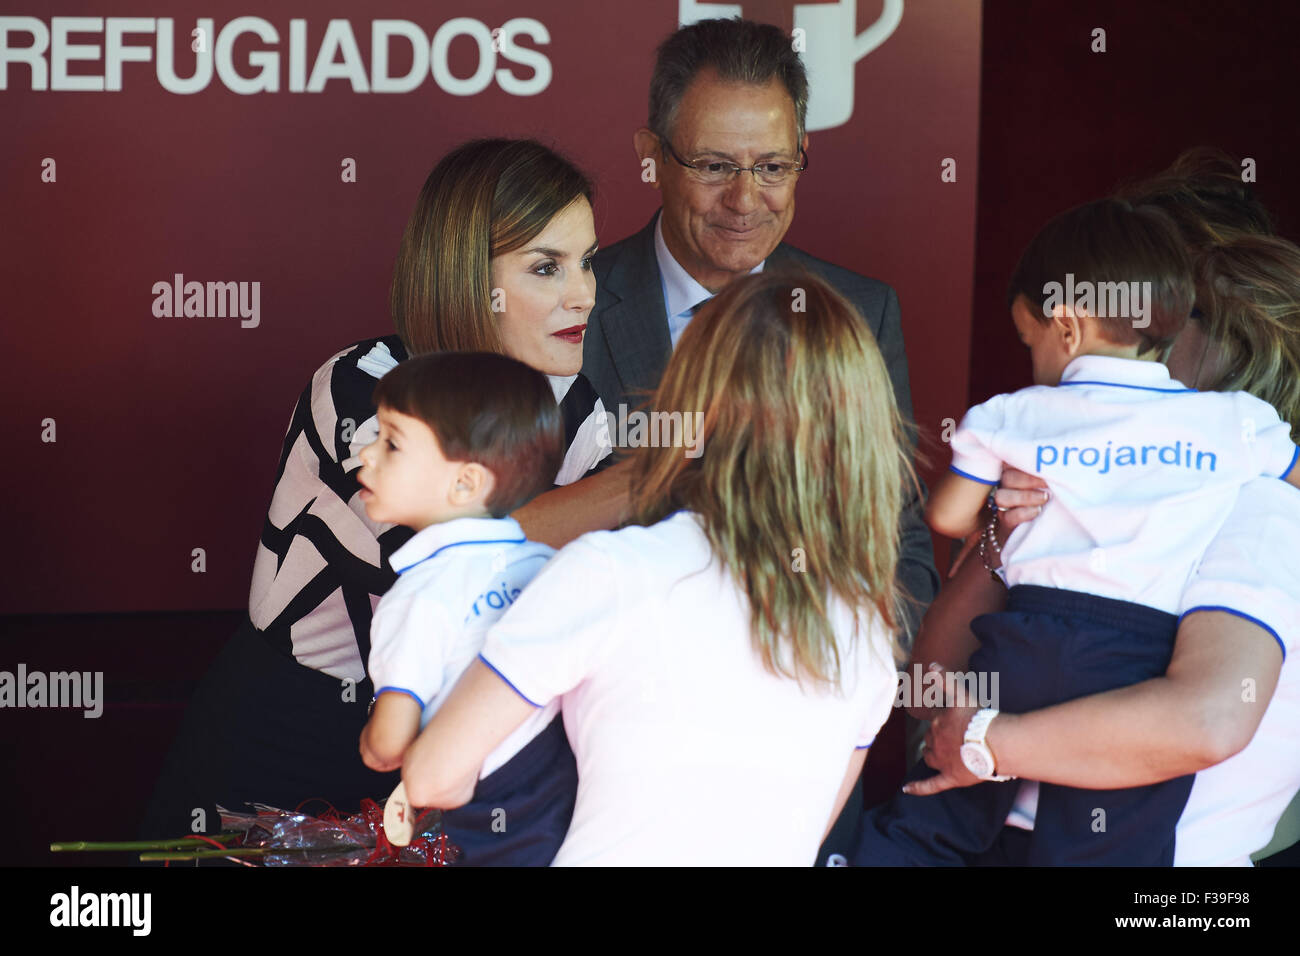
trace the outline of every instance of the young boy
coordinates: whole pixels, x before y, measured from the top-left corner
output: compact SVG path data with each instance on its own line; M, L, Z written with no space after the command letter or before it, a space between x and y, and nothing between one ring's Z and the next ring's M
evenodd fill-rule
M546 376L513 359L489 353L439 353L408 359L384 376L374 392L380 430L378 439L361 451L360 493L370 519L410 527L417 533L389 558L399 578L379 602L372 622L369 672L376 689L370 718L360 737L361 756L368 767L385 772L400 767L406 750L480 650L486 632L554 552L550 547L528 541L509 513L552 485L564 457L562 418ZM555 705L538 711L486 759L472 801L442 814L443 830L461 852L462 864L548 865L567 831L576 795L576 767ZM389 802L400 808L401 787Z
M1172 653L1179 596L1246 481L1265 474L1300 485L1291 431L1270 405L1246 393L1198 393L1171 379L1158 359L1187 319L1195 295L1190 265L1175 228L1159 211L1107 199L1074 209L1048 223L1025 251L1008 291L1012 318L1032 357L1035 386L992 399L968 412L953 439L953 466L931 495L926 518L936 531L957 538L971 533L1005 462L1048 482L1049 501L1036 521L1016 529L1001 552L1009 593L1007 612L976 618L971 628L982 643L968 665L975 673L999 672L1002 710L1024 712L1163 675ZM1030 864L1172 865L1175 826L1191 789L1192 775L1158 784L1121 790L1084 790L1041 783L1029 857ZM991 782L929 796L902 795L867 816L857 859L864 864L962 863L988 849L1013 807L1019 783ZM971 718L961 756L969 771L987 781L1004 781L984 737L998 710L985 708ZM911 779L932 774L921 764Z

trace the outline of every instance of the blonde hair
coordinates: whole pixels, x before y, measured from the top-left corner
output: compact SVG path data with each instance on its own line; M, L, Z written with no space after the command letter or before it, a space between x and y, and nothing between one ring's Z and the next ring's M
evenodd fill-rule
M1169 168L1148 179L1126 185L1118 192L1136 205L1159 207L1174 220L1193 259L1197 306L1206 334L1221 346L1227 366L1223 379L1213 385L1218 390L1244 390L1270 403L1292 427L1292 437L1300 442L1300 247L1274 234L1272 219L1241 176L1241 164L1223 152L1206 146L1185 150Z
M1214 385L1220 391L1247 391L1273 405L1282 419L1292 425L1292 438L1300 443L1300 247L1278 236L1244 235L1205 251L1199 264L1199 279L1207 334L1219 343L1227 364L1222 379Z
M1168 168L1150 177L1123 185L1115 193L1135 204L1161 207L1175 221L1192 256L1241 234L1271 235L1275 232L1271 218L1248 184L1242 181L1242 165L1222 151L1209 147L1194 147L1182 152Z
M651 525L679 508L698 513L713 551L750 601L752 643L769 673L839 687L841 678L840 651L828 612L828 598L837 597L853 610L873 606L890 634L889 649L896 661L901 655L897 634L903 593L894 579L899 557L899 518L904 499L903 480L915 481L888 371L870 330L852 305L822 280L808 273L765 272L733 281L693 318L674 352L653 401L656 411L704 412L700 454L692 459L680 448L642 447L633 452L632 511L636 523ZM795 549L802 549L804 566L794 571Z

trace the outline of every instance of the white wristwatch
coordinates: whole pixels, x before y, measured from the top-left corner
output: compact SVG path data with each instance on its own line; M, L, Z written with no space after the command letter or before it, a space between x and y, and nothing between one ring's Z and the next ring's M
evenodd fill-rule
M990 781L1008 781L1016 778L1009 775L996 775L995 770L995 760L992 752L985 742L986 735L990 724L998 714L999 710L986 708L978 711L971 719L967 727L960 753L963 763L970 772L980 779Z

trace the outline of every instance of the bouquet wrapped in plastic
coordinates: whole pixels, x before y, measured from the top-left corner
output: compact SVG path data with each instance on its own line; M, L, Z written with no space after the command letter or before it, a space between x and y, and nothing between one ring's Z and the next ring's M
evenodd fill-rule
M220 807L222 828L217 836L194 835L170 840L99 843L76 842L51 844L51 851L139 851L142 862L195 862L224 859L255 866L442 866L455 861L460 850L449 843L441 828L441 813L432 809L406 827L405 845L394 845L385 832L384 807L372 800L363 800L360 812L344 816L331 807L318 816L254 804L250 812L232 812Z

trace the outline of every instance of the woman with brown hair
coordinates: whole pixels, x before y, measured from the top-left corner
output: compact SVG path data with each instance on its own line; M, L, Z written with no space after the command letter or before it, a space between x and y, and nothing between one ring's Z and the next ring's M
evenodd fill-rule
M445 155L425 181L403 237L394 272L390 307L397 333L353 343L326 360L302 392L289 424L253 571L248 620L227 645L199 687L169 756L146 818L145 835L187 833L202 808L209 828L220 824L214 806L256 801L290 807L311 796L323 798L341 809L355 809L362 797L380 797L392 790L397 775L372 773L363 766L356 748L372 691L365 669L373 608L396 577L387 558L413 535L409 528L371 522L359 497L359 454L378 434L372 391L385 372L409 356L444 350L500 352L547 374L564 417L567 451L554 483L567 486L610 462L603 407L580 371L587 316L594 303L592 184L573 164L537 142L494 139L469 142ZM547 493L516 514L531 539L559 528L564 535L616 524L625 496L626 483L615 468L585 482L581 512Z
M558 698L579 768L578 805L555 864L811 864L860 774L866 752L891 710L896 682L900 475L910 473L900 419L880 352L854 307L817 277L766 271L731 283L694 317L669 363L653 403L656 413L695 423L695 441L648 444L632 452L632 524L618 531L588 533L560 551L489 633L480 657L405 755L403 781L414 805L453 808L469 800L483 757L536 709Z

